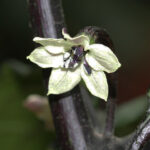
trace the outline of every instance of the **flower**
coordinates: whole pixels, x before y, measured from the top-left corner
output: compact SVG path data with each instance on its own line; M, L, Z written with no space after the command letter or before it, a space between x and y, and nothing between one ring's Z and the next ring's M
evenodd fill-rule
M34 38L33 41L42 45L42 46L35 49L27 58L34 63L43 68L53 68L49 79L48 90L48 94L59 94L64 93L72 89L83 79L87 87L91 94L102 99L107 100L108 94L108 86L106 77L104 72L111 73L116 71L121 65L118 60L114 53L112 52L110 48L102 44L90 44L90 40L89 36L82 34L73 38L68 34L66 32L63 28L62 32L64 39L43 38L37 37Z

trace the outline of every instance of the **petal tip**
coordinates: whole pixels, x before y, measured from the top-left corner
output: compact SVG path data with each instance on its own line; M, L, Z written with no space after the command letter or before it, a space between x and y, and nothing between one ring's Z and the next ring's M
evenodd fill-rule
M52 89L48 89L48 91L46 95L48 96L52 94L55 94L50 90Z
M119 63L118 68L120 68L122 66L121 63Z
M27 56L26 59L29 59L29 56Z
M117 67L114 67L114 69L110 71L106 71L109 73L113 73L117 71L122 65L118 62L119 63L115 66Z
M49 96L51 93L48 91L46 95Z
M67 33L67 28L63 27L62 30L62 34Z
M107 99L109 98L106 97L102 99L106 102L107 102Z
M118 66L117 64L116 69L115 68L113 72L117 71L117 70L122 66L120 62L118 62Z
M41 39L39 38L41 37L34 37L33 40L35 42Z
M102 94L98 96L99 98L104 100L106 103L108 99L108 94L106 95L102 95Z
M26 59L32 61L33 59L30 55L26 57Z

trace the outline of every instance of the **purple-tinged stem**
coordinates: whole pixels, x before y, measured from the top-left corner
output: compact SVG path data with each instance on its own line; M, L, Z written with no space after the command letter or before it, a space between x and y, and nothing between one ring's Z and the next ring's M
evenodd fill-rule
M148 141L150 141L150 96L148 93L147 97L148 103L149 105L147 110L147 114L145 119L138 128L134 136L126 150L142 150Z
M110 134L111 135L113 135L114 127L114 122L115 110L117 95L116 89L117 85L116 86L117 74L115 73L111 74L108 74L107 76L109 87L109 95L108 100L106 104L107 113L106 116L105 128L104 132L104 136L109 136L111 138ZM107 46L112 50L114 51L114 46L112 41L110 37L106 31L106 30L97 27L89 26L80 32L84 32L91 35L91 36L95 37L95 42L98 43L103 44Z
M52 113L56 131L57 135L59 148L61 148L61 150L86 150L90 149L98 150L99 148L95 143L95 139L93 135L91 124L89 120L89 116L87 114L86 108L83 102L80 91L79 86L78 86L71 91L64 94L58 95L53 95L49 96L49 101ZM64 26L64 20L62 8L61 4L61 0L28 0L28 2L30 13L32 25L34 31L36 36L56 38L61 38L62 36L61 31ZM47 70L43 70L44 77L44 81L47 89L48 85L48 79L50 74L50 70L46 69Z

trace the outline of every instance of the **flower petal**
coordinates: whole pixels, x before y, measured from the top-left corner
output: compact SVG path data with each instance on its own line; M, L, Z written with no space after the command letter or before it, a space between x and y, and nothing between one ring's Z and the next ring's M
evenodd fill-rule
M112 52L110 48L101 44L93 44L88 47L89 51L89 52L86 56L87 61L92 68L96 70L100 70L105 71L109 73L115 72L121 65L114 53Z
M35 49L27 58L28 59L32 62L43 68L47 68L51 67L56 68L61 67L63 64L63 56L62 54L56 55L50 54L46 49L45 51L44 47L39 47Z
M63 28L62 30L62 34L65 39L72 39L72 38L67 32L66 28Z
M81 72L81 76L83 79L87 87L91 93L93 95L100 98L105 99L103 100L107 101L108 93L108 86L106 77L104 73L105 72L92 70L92 72L89 76L84 70L82 66L81 68L82 68Z
M106 69L108 68L103 67L93 56L87 53L85 57L86 57L86 60L90 66L91 67L95 70L98 71L104 71L108 72L109 70Z
M68 50L71 48L69 47L72 47L71 43L68 42L63 39L58 39L48 38L44 38L36 37L32 40L35 42L40 44L45 47L45 49L49 51L50 53L54 54L58 54L63 53Z
M64 93L71 90L72 89L79 83L81 79L80 72L80 67L79 67L76 69L71 71L66 69L53 69L49 80L48 95L51 94L59 94Z
M74 45L80 45L84 46L85 50L86 48L87 46L88 48L90 41L90 40L88 36L84 35L80 35L72 38L69 34L68 35L63 27L62 32L62 33L64 37L66 40Z

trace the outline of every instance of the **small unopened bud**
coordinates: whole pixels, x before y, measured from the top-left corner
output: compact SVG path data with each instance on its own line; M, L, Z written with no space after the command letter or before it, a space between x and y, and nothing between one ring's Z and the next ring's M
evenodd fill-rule
M48 99L45 97L39 95L33 94L34 95L29 95L24 102L24 107L33 112L37 117L39 119L43 121L44 121L45 125L47 129L52 130L54 129L53 124L52 118L49 105L48 103Z

